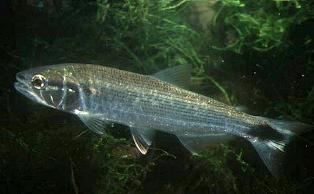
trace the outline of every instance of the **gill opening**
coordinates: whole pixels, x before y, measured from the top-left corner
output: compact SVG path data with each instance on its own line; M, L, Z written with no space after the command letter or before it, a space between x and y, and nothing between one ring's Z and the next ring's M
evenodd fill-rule
M85 96L84 91L80 85L79 83L78 86L80 100L80 105L82 105L82 110L84 111L88 110L87 109L85 101L86 97Z
M58 105L57 104L57 108L60 108L61 106L61 109L65 110L66 106L65 108L65 101L67 97L67 90L66 81L66 77L67 76L63 75L62 88L62 96L60 101Z

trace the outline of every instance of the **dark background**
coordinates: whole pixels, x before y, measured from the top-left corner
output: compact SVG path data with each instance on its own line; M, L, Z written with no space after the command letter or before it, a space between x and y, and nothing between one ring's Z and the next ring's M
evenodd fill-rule
M176 138L159 132L153 147L146 156L140 156L134 147L127 128L123 126L114 125L111 130L112 137L101 138L86 130L81 122L74 116L46 108L28 100L16 92L13 87L16 72L37 66L68 62L90 63L101 64L141 73L152 73L168 66L192 63L195 86L193 90L215 98L234 106L241 106L251 114L290 120L296 120L314 125L314 64L313 60L314 6L309 1L291 1L278 5L273 2L258 1L257 7L248 1L241 1L246 5L243 9L236 4L199 5L185 4L174 9L167 9L158 1L103 1L87 0L73 1L69 0L19 1L1 0L0 5L0 177L0 193L259 193L310 193L314 190L313 146L302 138L313 142L313 133L308 133L295 140L288 146L284 175L279 178L272 177L263 165L254 149L244 140L238 139L227 145L220 145L211 148L197 157L191 156L180 144ZM268 15L269 27L252 23L250 16L254 15L257 20ZM216 21L205 25L202 17L213 17L210 21ZM178 5L179 1L169 1L168 8ZM282 24L283 33L277 31L278 24ZM300 8L293 2L300 2Z

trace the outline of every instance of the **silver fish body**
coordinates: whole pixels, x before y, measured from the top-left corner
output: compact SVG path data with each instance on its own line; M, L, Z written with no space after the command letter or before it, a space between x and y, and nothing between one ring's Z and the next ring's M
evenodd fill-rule
M278 164L274 164L278 158L282 158L282 154L286 145L291 137L296 133L303 132L306 125L301 123L280 121L254 116L238 111L234 108L210 98L184 89L175 85L177 82L180 86L181 79L191 71L190 66L179 66L151 75L144 75L97 65L85 64L59 64L31 69L17 74L16 89L31 99L47 106L78 115L83 122L92 130L100 134L104 133L104 123L114 122L126 125L130 127L136 145L142 153L146 153L151 143L155 130L159 130L176 135L185 147L193 153L197 153L199 149L209 144L226 140L233 136L245 138L252 143L270 171L275 175L279 174Z
M241 135L249 128L261 122L253 116L241 112L237 112L234 108L207 97L183 89L157 79L151 76L137 74L116 69L100 66L83 65L78 69L73 68L72 75L76 78L80 99L79 106L73 112L85 112L91 115L99 115L105 120L116 122L133 127L159 129L174 134L199 135L224 132L236 135Z

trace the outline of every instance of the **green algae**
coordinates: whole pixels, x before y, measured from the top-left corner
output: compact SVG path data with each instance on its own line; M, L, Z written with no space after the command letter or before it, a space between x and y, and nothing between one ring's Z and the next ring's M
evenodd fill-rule
M221 50L231 50L237 53L241 53L243 49L253 49L262 52L271 50L274 48L282 47L287 44L286 37L289 32L289 28L294 25L299 24L314 16L311 11L310 4L306 1L289 0L285 1L280 1L260 0L255 2L254 4L249 1L243 0L221 0L218 6L218 10L213 21L213 26L214 30L220 29L222 27L227 28L228 33L222 45L214 45L213 48Z

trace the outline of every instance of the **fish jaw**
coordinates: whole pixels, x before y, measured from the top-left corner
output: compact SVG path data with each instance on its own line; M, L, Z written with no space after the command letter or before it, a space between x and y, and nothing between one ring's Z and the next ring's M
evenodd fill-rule
M34 90L32 84L31 86L32 73L31 75L29 71L23 71L16 74L16 80L17 80L14 84L14 88L20 93L31 100L39 103L45 105L47 105L47 103L38 96Z

